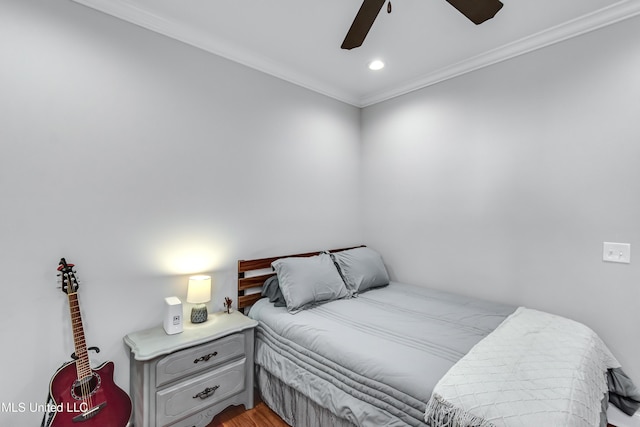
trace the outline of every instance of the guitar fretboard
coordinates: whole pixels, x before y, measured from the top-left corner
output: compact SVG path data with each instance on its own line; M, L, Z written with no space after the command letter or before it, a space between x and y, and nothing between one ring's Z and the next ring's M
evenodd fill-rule
M75 353L78 358L75 363L76 363L77 378L80 380L91 376L92 372L89 361L82 322L77 293L73 292L68 294L70 314L74 341Z

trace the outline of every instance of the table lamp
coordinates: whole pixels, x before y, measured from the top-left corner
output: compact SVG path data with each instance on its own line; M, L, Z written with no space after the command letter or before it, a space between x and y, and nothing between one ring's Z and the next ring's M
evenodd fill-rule
M205 303L209 302L211 299L211 276L199 275L197 276L193 276L189 278L188 289L186 302L197 304L192 307L191 314L191 323L202 323L206 321L208 317L208 311Z

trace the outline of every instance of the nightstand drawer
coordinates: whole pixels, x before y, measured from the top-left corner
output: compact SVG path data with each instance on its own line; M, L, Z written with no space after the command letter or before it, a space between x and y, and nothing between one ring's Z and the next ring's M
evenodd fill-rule
M174 380L179 379L198 372L205 369L209 369L215 366L225 362L244 355L245 347L244 334L234 334L208 344L183 350L170 355L159 361L156 367L156 386L161 386Z
M166 426L191 414L202 410L233 395L242 392L245 388L246 360L244 358L226 365L214 371L209 372L160 391L156 392L156 426Z

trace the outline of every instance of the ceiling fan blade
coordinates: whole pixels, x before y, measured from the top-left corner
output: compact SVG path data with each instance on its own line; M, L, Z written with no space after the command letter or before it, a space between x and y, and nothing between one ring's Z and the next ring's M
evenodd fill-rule
M340 48L349 50L361 46L375 20L386 0L364 0Z
M502 7L503 3L498 0L446 0L460 12L477 25L482 23L489 19L493 18Z

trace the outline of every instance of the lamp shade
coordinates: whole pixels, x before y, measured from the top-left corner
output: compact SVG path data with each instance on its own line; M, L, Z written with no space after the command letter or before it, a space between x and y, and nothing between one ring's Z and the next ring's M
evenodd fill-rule
M209 302L211 299L211 277L204 275L200 275L196 276L190 276L189 281L186 302L198 304Z

